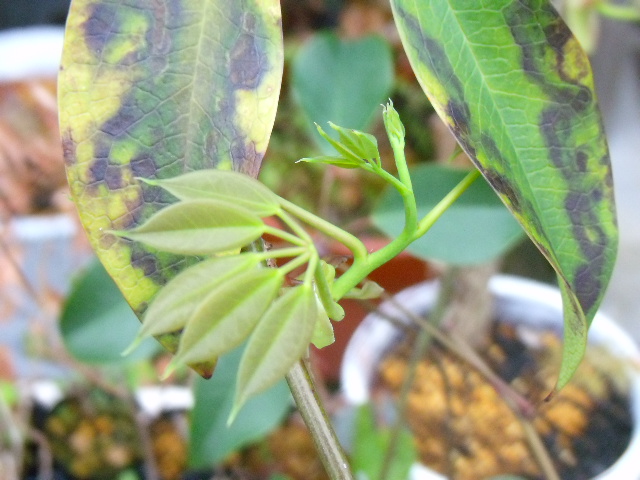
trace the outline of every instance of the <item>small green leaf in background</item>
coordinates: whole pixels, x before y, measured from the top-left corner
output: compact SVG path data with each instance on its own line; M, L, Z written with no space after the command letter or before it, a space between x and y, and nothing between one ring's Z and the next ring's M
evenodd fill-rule
M292 63L292 87L295 97L310 121L322 126L331 121L352 129L366 130L376 110L388 97L394 81L393 61L390 46L383 38L376 36L369 36L356 40L342 40L332 33L321 33L315 35L300 48ZM329 156L333 153L314 128L310 130L320 150Z
M194 469L207 468L224 460L230 453L259 439L266 435L282 421L291 406L291 399L285 380L281 381L271 388L248 401L246 407L240 411L231 425L227 427L227 421L233 405L237 370L243 351L241 347L220 358L214 376L209 380L197 379L195 385L195 405L191 415L189 466Z
M407 250L421 257L438 260L455 265L477 264L489 261L504 253L524 237L523 230L485 181L480 178L440 217L428 233L410 245ZM423 216L430 210L458 183L466 176L465 170L430 164L417 167L411 170L411 174L419 215ZM373 212L373 221L375 226L392 238L400 234L404 226L404 209L402 199L394 188L387 188Z
M237 389L232 416L243 406L247 399L269 387L285 376L291 368L303 355L311 340L318 315L318 306L315 293L312 286L307 283L291 288L287 291L272 304L258 324L250 338L239 368Z
M119 235L143 243L160 251L188 255L204 255L224 252L243 247L259 238L264 232L265 226L258 216L243 208L216 200L185 200L162 209L137 228L131 230L115 232Z
M93 261L76 279L64 305L60 321L60 328L65 346L74 357L86 363L110 364L132 362L151 357L159 348L158 343L152 339L144 340L136 351L125 358L120 354L136 336L140 323L105 269L98 261Z
M356 414L355 429L351 459L353 472L364 472L369 479L375 479L379 478L386 449L389 443L390 433L388 429L382 429L376 425L373 409L371 405L366 404L359 407ZM390 467L386 478L400 480L407 479L411 465L417 461L417 454L412 435L407 429L403 429L400 434L395 456Z
M610 278L616 256L618 239L611 166L605 133L597 102L589 59L575 37L548 0L484 0L481 8L468 0L432 0L425 2L410 0L391 0L393 14L402 42L415 74L438 114L451 130L463 148L557 272L564 305L564 346L557 387L562 387L569 381L584 355L588 328L600 304Z
M256 179L234 171L208 169L203 171L197 171L164 180L149 180L141 179L146 183L161 187L169 192L180 200L212 199L233 204L244 208L261 217L274 215L281 209L277 196Z

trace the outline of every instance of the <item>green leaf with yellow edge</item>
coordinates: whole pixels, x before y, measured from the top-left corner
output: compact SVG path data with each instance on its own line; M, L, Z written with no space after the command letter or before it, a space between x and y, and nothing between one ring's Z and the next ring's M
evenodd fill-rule
M258 321L276 297L284 280L282 272L274 268L263 267L256 271L248 271L230 278L224 283L211 290L192 314L184 329L175 361L187 363L205 361L219 356L236 347L248 337Z
M565 345L557 387L563 387L572 376L584 353L588 327L597 310L610 277L617 249L617 232L610 161L601 119L597 105L589 61L578 42L547 0L486 0L480 9L477 2L466 0L434 0L423 2L392 0L393 13L406 51L417 77L439 115L447 123L463 148L556 270L565 306Z
M318 305L312 285L306 283L289 289L271 305L256 327L249 340L239 367L235 399L230 421L249 398L267 389L287 374L292 367L303 355L311 340L318 315Z
M192 172L172 178L163 180L146 180L148 184L159 186L181 200L191 200L210 199L227 202L244 208L261 217L272 216L280 211L280 204L277 196L256 179L236 172L210 169L204 171Z
M225 252L240 248L258 239L264 232L266 227L259 217L246 209L216 200L185 200L162 209L137 228L128 231L114 232L118 235L124 236L164 252L188 255L204 255Z
M169 333L182 329L198 307L215 288L224 284L238 275L248 271L255 272L262 259L257 255L249 253L239 255L225 256L209 259L184 270L175 277L162 289L158 293L145 313L139 337L144 337Z
M112 0L73 0L69 11L61 69L58 81L60 124L71 194L78 207L81 220L99 257L137 315L141 316L151 298L168 280L197 259L171 254L160 254L139 243L105 234L108 230L130 230L176 199L162 189L139 182L135 178L166 179L191 171L212 168L237 170L255 178L266 149L275 116L282 76L283 54L280 7L278 0L182 0L119 2ZM175 336L163 336L161 342L172 352L178 345ZM203 375L210 375L212 366L202 365L197 368Z

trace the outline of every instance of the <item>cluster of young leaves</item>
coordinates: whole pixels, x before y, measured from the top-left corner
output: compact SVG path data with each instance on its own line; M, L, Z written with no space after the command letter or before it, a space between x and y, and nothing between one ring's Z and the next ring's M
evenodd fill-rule
M144 315L142 327L126 354L145 339L180 332L178 348L166 374L181 364L211 363L243 343L247 343L238 371L233 416L248 399L270 387L283 377L303 354L310 342L320 349L334 342L330 319L341 320L345 314L337 301L344 297L371 298L378 296L381 290L374 282L365 282L359 287L370 271L383 261L383 257L373 262L361 243L345 232L276 195L258 181L239 172L210 169L189 173L166 180L138 179L152 188L160 188L176 198L176 202L158 211L138 227L112 233L143 244L156 251L191 256L204 256L203 260L180 272L157 293ZM339 136L338 142L319 130L337 151L337 156L302 159L306 161L332 164L347 168L362 168L406 189L402 182L382 168L375 136L331 124ZM310 236L301 225L300 220L326 234L352 242L356 259L344 283L336 282L336 268L321 260ZM383 113L390 138L397 134L403 138L403 127L390 102ZM260 248L263 234L270 234L281 239L288 246L267 250ZM264 219L277 216L289 230L272 227ZM404 248L413 236L407 236L396 250ZM279 266L270 265L269 260L286 260Z
M213 361L249 339L238 372L234 414L251 397L279 381L302 355L310 342L320 348L334 341L330 323L315 286L316 270L322 271L315 247L301 228L295 225L298 236L268 226L263 219L276 215L291 225L295 223L285 212L278 197L256 180L238 172L211 169L186 174L166 180L142 180L172 194L179 201L157 212L136 229L116 233L160 251L185 255L205 256L204 260L184 270L170 281L156 296L146 312L137 338L129 351L145 338L181 331L179 346L167 374L180 364L194 364ZM273 233L290 242L292 247L269 251L252 250L249 246L266 233ZM287 275L308 261L307 272L296 285L286 284ZM289 258L288 262L278 268L266 266L269 258Z

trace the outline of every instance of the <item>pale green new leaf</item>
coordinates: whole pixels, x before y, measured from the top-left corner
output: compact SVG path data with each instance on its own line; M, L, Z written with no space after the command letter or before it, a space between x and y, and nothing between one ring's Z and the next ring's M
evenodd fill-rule
M326 141L330 143L333 147L346 161L350 161L357 165L362 166L366 164L365 160L361 156L357 154L346 145L341 142L334 139L329 135L318 125L316 125L317 129L319 133ZM341 128L329 121L329 125L334 129L337 130Z
M290 289L274 302L259 323L251 336L240 364L232 418L250 397L266 389L280 380L303 355L310 342L318 316L318 310L315 294L312 285L304 284Z
M248 270L254 271L261 262L260 256L250 253L245 254L219 257L206 260L183 271L175 277L158 293L145 313L139 336L144 337L173 332L183 328L188 320L196 309L205 299L207 295L218 287Z
M330 320L324 308L320 299L316 296L316 302L318 310L318 317L314 327L311 342L316 348L320 349L334 343L335 341L334 331Z
M166 190L181 200L189 200L212 199L227 202L244 208L261 217L274 215L281 209L277 196L257 180L239 172L213 169L208 169L201 171L195 171L172 178L161 180L149 180L141 179L146 183L158 186Z
M344 128L329 122L331 127L338 132L340 140L344 146L350 150L355 156L368 162L374 162L379 164L380 156L378 149L377 140L373 135L356 130Z
M229 251L244 246L257 239L264 233L265 226L259 217L243 208L216 200L187 200L169 206L155 214L139 227L118 234L165 252L189 255L204 255Z
M310 157L306 157L301 159L296 162L318 163L336 166L341 168L350 169L359 168L363 165L363 161L356 161L339 156L332 156L322 155L324 156Z
M210 292L193 313L183 332L176 357L177 362L192 363L203 362L218 357L242 343L249 335L258 321L276 297L284 279L283 274L276 268L262 268L256 271L250 271L234 276Z
M384 291L384 289L379 284L375 282L370 280L366 280L361 287L352 289L342 298L346 298L363 300L379 298Z

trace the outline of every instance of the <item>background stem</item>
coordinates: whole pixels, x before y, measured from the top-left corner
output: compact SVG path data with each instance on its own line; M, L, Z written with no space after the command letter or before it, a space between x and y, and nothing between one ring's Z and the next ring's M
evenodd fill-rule
M306 358L296 363L286 377L290 389L299 411L313 438L317 448L317 452L331 480L353 480L351 469L315 387L315 383Z

